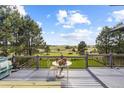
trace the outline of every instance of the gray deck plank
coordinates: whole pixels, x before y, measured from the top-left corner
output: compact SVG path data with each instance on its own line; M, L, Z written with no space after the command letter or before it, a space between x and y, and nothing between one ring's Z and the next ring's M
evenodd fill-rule
M101 81L109 87L114 88L123 88L124 86L124 68L117 69L113 68L115 69L105 68L89 68ZM96 87L100 88L102 87L99 82L94 79L85 69L70 69L69 72L69 86L67 87L79 88L77 87L84 88L98 88ZM10 81L46 81L48 76L48 71L50 70L46 69L41 69L37 70L33 69L24 69L20 70L16 72L14 72L9 76L1 80ZM60 79L56 79L56 81L61 81L63 85L67 86L66 85L67 81L67 72L65 69L64 72L63 72L65 76L64 78ZM52 77L52 74L51 75Z
M108 68L90 68L91 71L103 82L104 82L104 85L105 83L108 87L113 88L124 88L124 68L116 69L115 67L114 69Z

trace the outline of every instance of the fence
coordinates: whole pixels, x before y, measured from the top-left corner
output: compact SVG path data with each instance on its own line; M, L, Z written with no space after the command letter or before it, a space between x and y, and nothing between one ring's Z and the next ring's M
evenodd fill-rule
M71 64L70 68L79 69L91 67L112 67L110 68L115 67L123 67L124 65L124 54L113 54L109 53L111 54L88 54L80 56L65 56L67 59L68 60L72 62L72 66ZM15 56L14 59L15 57L15 62L13 62L16 68L38 68L36 69L41 68L48 68L53 64L51 63L57 59L55 58L61 57L59 56Z
M112 67L124 67L124 54L118 54L120 55L115 54L113 55L112 56L112 65L111 63Z

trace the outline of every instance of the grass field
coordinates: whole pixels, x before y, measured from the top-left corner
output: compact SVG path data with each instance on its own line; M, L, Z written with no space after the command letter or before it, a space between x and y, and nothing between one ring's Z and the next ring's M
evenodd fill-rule
M72 66L71 64L70 68L75 69L82 69L86 67L86 64L84 59L83 58L81 59L67 59L72 62ZM42 59L40 63L40 67L43 68L48 68L52 65L52 61L53 63L54 59L49 60L45 59ZM88 65L92 67L103 67L104 65L100 63L93 60L88 60Z
M50 45L50 47L49 45L50 49L49 53L47 53L43 50L39 50L41 51L37 54L33 54L35 55L44 56L60 56L62 54L65 56L79 56L79 55L78 51L77 46L68 46L68 49L66 45ZM87 50L84 52L89 52L93 50L94 49L96 48L93 46L87 46ZM75 51L73 51L74 48Z
M78 56L79 55L76 51L77 51L77 47L73 46L69 46L71 47L67 49L65 47L67 46L61 45L53 46L55 45L51 46L50 47L50 52L48 54L43 51L42 51L39 53L34 55L45 56L60 56L62 54L65 56ZM75 50L75 52L71 50L74 48L75 48L76 52Z
M34 55L45 56L61 56L61 53L65 56L80 56L76 53L74 52L72 53L64 52L59 53L61 52L51 52L49 54L45 53L41 53L37 54Z

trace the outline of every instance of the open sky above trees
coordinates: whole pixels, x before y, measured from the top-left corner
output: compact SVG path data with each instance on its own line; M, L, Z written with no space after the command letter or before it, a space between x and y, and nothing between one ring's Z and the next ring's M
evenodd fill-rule
M51 5L53 6L49 6L35 5L37 6L31 5L27 5L25 6L18 6L18 8L22 15L26 15L27 14L39 24L40 27L41 25L43 32L43 37L47 44L52 45L76 45L81 41L83 40L84 41L89 45L95 45L95 41L97 36L101 31L102 27L106 26L113 26L117 24L119 22L124 20L124 6L109 6L101 5L103 6L98 5L98 6L93 5L71 6L57 6Z

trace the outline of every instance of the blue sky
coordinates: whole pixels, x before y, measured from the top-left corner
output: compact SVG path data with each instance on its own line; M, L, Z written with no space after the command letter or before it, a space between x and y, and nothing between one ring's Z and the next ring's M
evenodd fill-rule
M89 45L93 45L95 44L95 40L97 36L100 32L103 26L113 26L117 24L119 22L124 20L124 6L110 6L96 5L98 6L92 5L86 5L78 6L80 5L68 6L70 5L66 6L53 5L49 6L43 5L28 5L24 6L20 6L18 7L21 14L22 13L24 15L28 14L29 15L41 26L43 30L42 33L43 33L42 35L46 43L52 45L77 45L80 41L84 41Z

